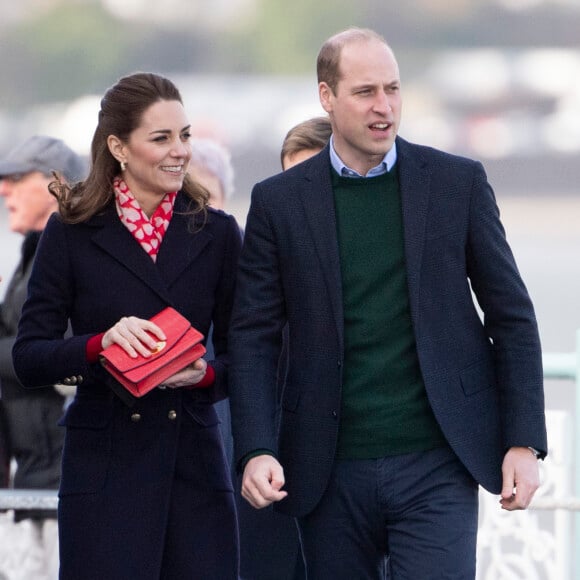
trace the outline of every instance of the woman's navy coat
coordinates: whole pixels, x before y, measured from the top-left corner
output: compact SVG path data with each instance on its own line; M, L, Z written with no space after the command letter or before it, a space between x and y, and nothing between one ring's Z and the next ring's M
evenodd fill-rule
M78 384L77 394L62 422L67 428L60 493L59 515L61 530L61 578L157 579L168 570L163 555L167 535L191 534L187 518L170 516L180 489L190 509L198 486L229 496L233 491L217 433L217 418L211 402L225 396L227 379L227 336L235 279L235 271L241 243L239 229L233 217L208 209L207 223L202 224L202 215L192 219L185 196L177 195L174 213L155 264L117 217L114 204L84 224L64 225L56 215L52 217L41 240L13 353L16 372L26 388L72 381ZM209 389L158 389L129 406L108 387L109 377L100 365L87 363L85 352L87 339L110 328L123 316L151 317L166 306L173 306L206 336L213 322L215 385ZM222 521L217 513L207 518L199 542L224 535L233 552L237 550L235 526L231 526L231 513ZM70 319L73 332L72 338L63 338ZM202 505L196 514L204 518ZM176 476L182 483L175 485Z

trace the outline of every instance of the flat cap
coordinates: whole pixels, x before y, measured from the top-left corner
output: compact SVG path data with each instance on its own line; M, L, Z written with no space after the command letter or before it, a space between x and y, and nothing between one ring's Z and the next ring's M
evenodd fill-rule
M20 174L24 174L37 171L49 176L53 170L61 174L69 183L73 183L84 178L86 172L84 160L61 140L47 136L33 136L9 152L6 157L0 160L0 178Z

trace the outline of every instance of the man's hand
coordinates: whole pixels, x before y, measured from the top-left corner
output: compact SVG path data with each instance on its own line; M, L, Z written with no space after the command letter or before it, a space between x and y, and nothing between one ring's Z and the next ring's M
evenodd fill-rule
M500 503L503 509L511 511L527 508L540 484L538 461L530 449L523 447L513 447L509 449L504 458L502 468L503 480L503 484Z
M285 482L283 469L279 462L272 456L268 455L260 455L249 460L244 469L241 492L243 497L254 507L258 509L264 508L276 501L280 501L287 496L287 491L280 491Z

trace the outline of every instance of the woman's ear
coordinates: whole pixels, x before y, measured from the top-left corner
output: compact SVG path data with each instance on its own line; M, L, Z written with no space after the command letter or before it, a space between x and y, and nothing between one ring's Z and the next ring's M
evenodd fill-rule
M126 162L124 147L123 142L119 138L114 135L109 135L107 139L107 145L109 150L115 159L121 163Z

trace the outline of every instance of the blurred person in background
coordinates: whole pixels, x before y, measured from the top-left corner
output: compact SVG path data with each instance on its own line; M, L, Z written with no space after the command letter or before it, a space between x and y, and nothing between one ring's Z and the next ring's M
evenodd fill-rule
M327 144L330 138L332 132L332 128L329 117L325 116L320 116L308 119L296 125L289 130L284 139L281 150L281 160L282 168L286 170L320 152Z
M227 201L234 193L234 171L229 150L216 140L205 136L204 138L194 138L190 140L192 154L189 166L188 173L192 180L203 186L209 193L209 206L219 210L225 210ZM220 427L228 464L232 466L233 456L233 442L231 432L231 419L228 398L215 403L214 407L220 420ZM208 359L213 356L212 328L208 334L206 345Z
M0 160L0 192L7 210L10 230L24 236L20 260L7 286L0 312L0 436L5 436L5 456L2 461L2 485L21 489L57 489L60 481L60 470L64 433L57 423L62 416L65 397L54 388L31 390L24 389L17 378L12 361L12 350L39 239L51 214L58 209L57 201L49 192L48 185L54 178L53 171L64 180L74 183L85 175L85 165L82 159L61 140L41 135L32 137L16 147ZM42 559L26 558L22 562L35 568L25 572L29 578L56 578L58 570L58 539L55 510L15 510L14 520L30 527L30 546L42 554ZM16 464L11 483L6 470L12 458Z
M330 143L322 152L284 172L255 185L245 231L230 331L230 395L236 462L243 474L242 495L256 508L272 506L297 520L309 580L385 579L475 579L479 484L498 495L502 510L526 509L539 485L538 459L547 455L541 348L533 306L506 239L492 188L479 162L407 142L398 135L402 104L398 63L386 41L373 30L350 28L325 41L317 59L319 99L333 127ZM287 324L289 354L279 430L274 415L278 407L277 370ZM484 314L479 317L474 295Z
M13 352L15 371L25 387L34 388L56 382L75 382L78 390L62 421L66 429L59 497L60 580L146 580L202 578L237 580L239 563L238 536L233 487L220 436L213 402L227 395L227 336L241 239L235 218L207 206L208 191L188 178L187 169L191 157L190 126L178 88L168 79L151 73L138 73L122 78L104 94L91 147L91 167L87 178L73 187L55 181L50 188L59 201L59 215L50 219L39 246ZM183 368L141 398L131 398L99 363L99 353L114 343L131 356L149 357L166 335L150 318L171 305L205 336L213 324L214 359L201 358ZM73 336L64 336L69 319Z
M224 210L228 201L234 193L234 171L229 150L219 142L211 138L191 138L192 156L188 171L190 177L206 188L210 196L208 204L216 209Z
M8 487L10 472L10 459L8 451L8 436L6 428L6 420L3 416L3 409L0 402L0 488L4 488Z

